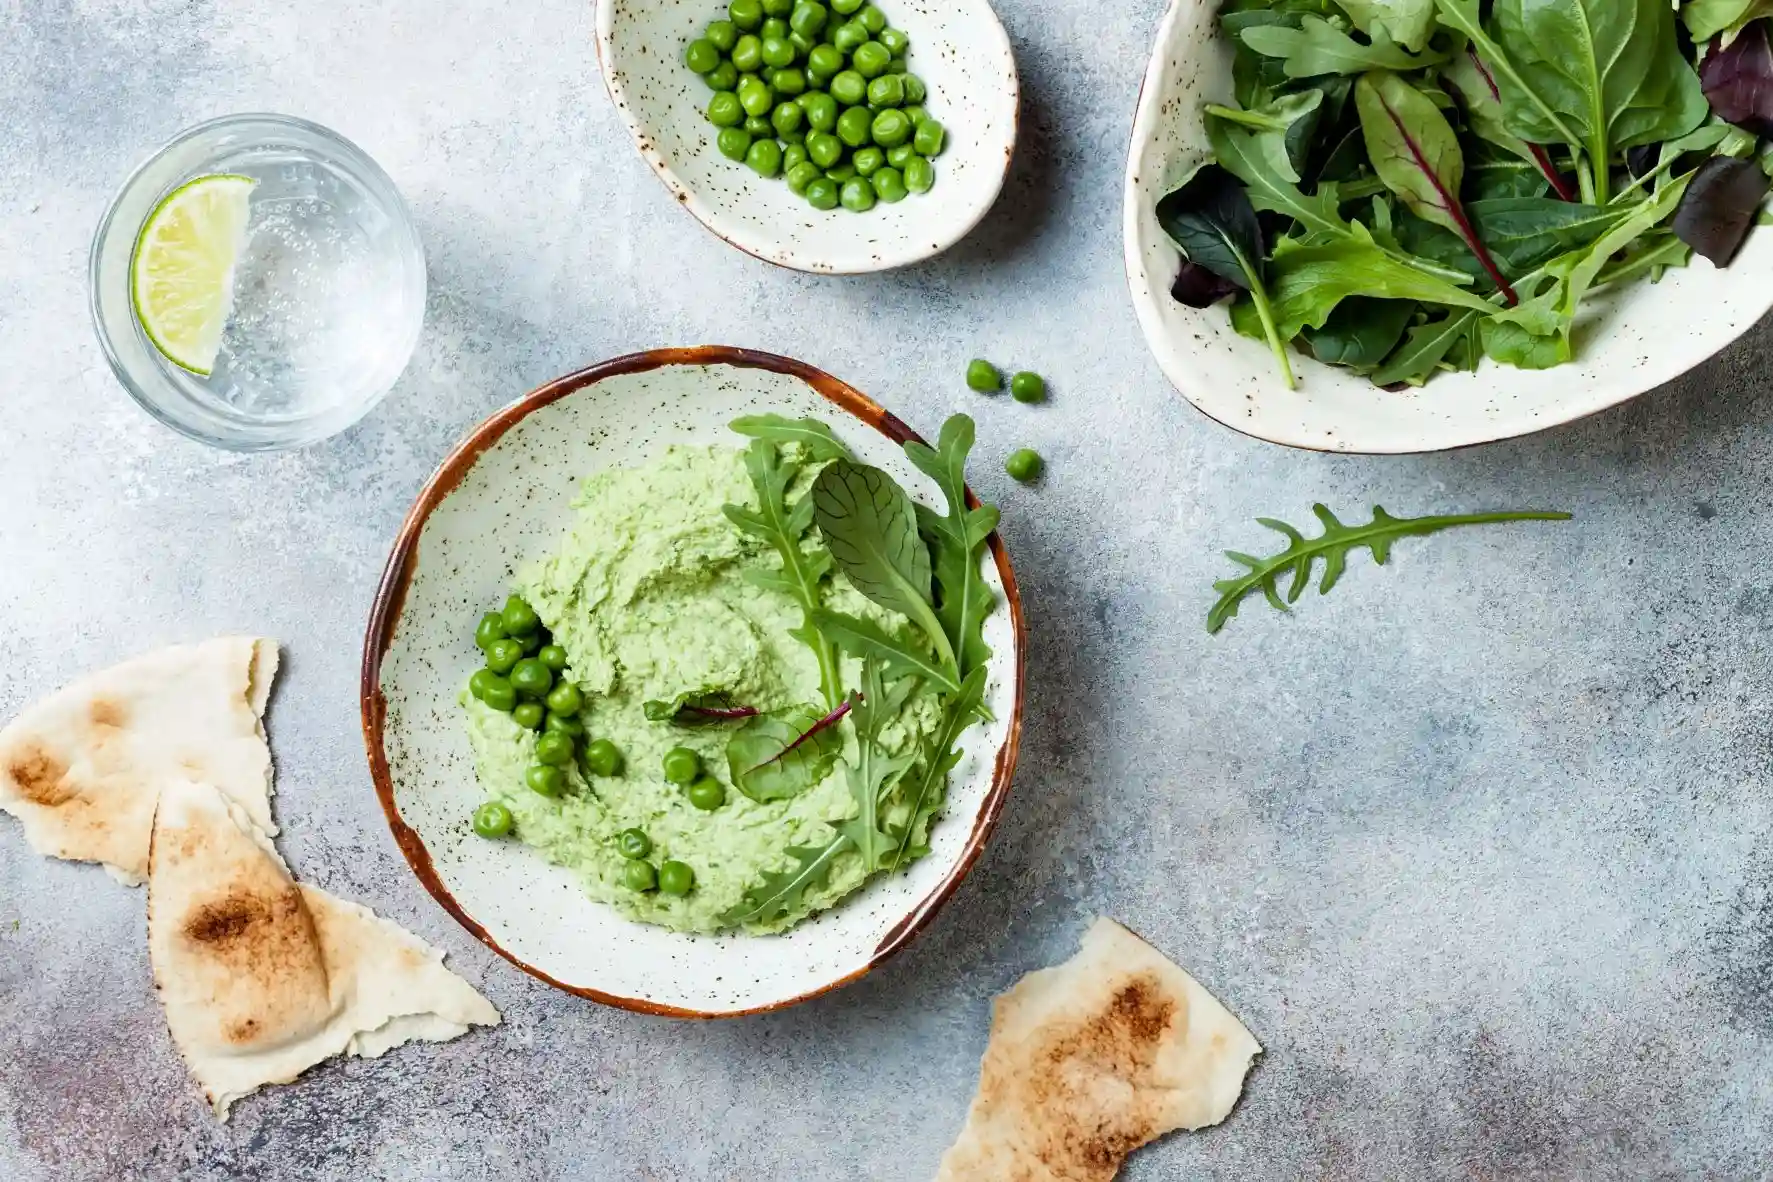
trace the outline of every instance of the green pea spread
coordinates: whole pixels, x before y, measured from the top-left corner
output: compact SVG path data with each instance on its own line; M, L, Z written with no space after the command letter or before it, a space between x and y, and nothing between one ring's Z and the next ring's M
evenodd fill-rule
M723 691L732 701L766 711L801 706L827 710L813 651L789 633L801 624L801 610L789 596L757 586L746 575L780 569L777 553L730 524L724 504L755 505L754 492L737 449L673 447L651 464L604 471L587 479L575 504L576 518L555 553L520 570L513 589L530 603L570 660L563 677L584 693L583 721L589 739L610 739L623 756L618 775L586 775L580 766L566 769L567 790L553 798L526 788L524 771L535 763L537 735L503 712L463 694L468 731L481 784L515 816L514 836L580 876L589 894L639 920L689 932L713 932L763 875L789 867L788 848L828 843L833 825L857 814L840 759L824 778L790 799L758 803L732 784L725 750L736 723L689 727L645 718L643 705L706 689ZM617 836L632 827L651 838L653 864L680 860L694 871L694 888L684 895L637 891L626 885ZM751 931L780 931L835 903L865 881L861 859L852 852L840 855L828 880L807 892L801 907ZM683 786L666 781L662 759L677 746L696 750L706 771L726 786L726 803L707 811L693 807ZM933 694L913 693L883 734L883 745L895 753L907 752L941 726L941 712ZM909 622L858 594L839 572L825 586L826 606L869 620L898 635L914 634ZM844 684L858 684L860 663L843 660ZM844 724L845 760L855 755L855 738ZM822 546L816 530L808 530L803 549ZM813 479L811 467L800 475L801 490Z

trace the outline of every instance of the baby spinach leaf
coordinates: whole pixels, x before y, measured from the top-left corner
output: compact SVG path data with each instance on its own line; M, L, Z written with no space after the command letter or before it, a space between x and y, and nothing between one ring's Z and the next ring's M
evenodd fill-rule
M815 480L811 493L815 520L834 560L856 590L879 605L909 618L925 633L945 668L953 671L958 664L954 649L933 610L931 555L920 534L912 500L884 471L840 458L823 468Z
M1320 89L1309 89L1277 97L1269 102L1247 110L1208 103L1204 110L1206 117L1223 119L1250 129L1270 168L1284 180L1297 185L1317 125L1324 95Z
M858 658L879 660L885 663L889 672L896 676L920 675L946 692L956 692L960 683L951 667L931 652L930 648L911 643L867 620L845 614L822 610L815 615L815 622L823 633L833 638L844 651Z
M670 700L648 700L643 705L643 715L649 721L670 723L681 726L704 726L742 720L760 714L757 708L738 704L729 693L720 688L704 688L683 693Z
M1523 369L1546 369L1570 360L1567 343L1556 333L1546 336L1535 335L1519 324L1491 319L1480 322L1480 329L1483 351L1491 359Z
M1442 318L1412 327L1407 334L1405 343L1370 376L1375 384L1388 387L1401 384L1420 385L1436 372L1463 341L1469 340L1480 320L1480 314L1477 310L1455 309Z
M946 502L947 514L939 514L919 504L915 508L921 531L931 544L935 584L940 593L935 612L956 655L960 675L985 664L992 653L983 638L983 622L992 610L996 599L980 572L986 541L999 522L999 510L993 505L970 506L965 481L965 462L975 440L975 424L969 416L956 413L944 423L934 449L920 442L906 442L904 449L911 462L940 486Z
M1463 102L1468 126L1478 137L1531 164L1562 199L1574 202L1578 197L1552 163L1546 151L1541 145L1528 143L1507 129L1499 89L1493 75L1469 45L1465 52L1455 55L1441 74L1458 92Z
M730 737L727 747L728 770L734 787L751 799L760 802L788 799L798 795L825 779L843 746L836 724L853 709L853 697L828 714L813 706L798 706L753 717Z
M828 425L810 417L794 420L772 413L740 417L730 424L730 428L740 434L778 444L798 443L808 461L819 463L840 459L853 459L849 449L837 438Z
M1752 21L1773 14L1773 0L1690 0L1680 8L1680 16L1694 42L1702 44L1721 34L1735 35Z
M864 662L861 692L850 694L851 718L857 742L855 758L846 764L846 782L857 810L855 816L836 825L838 832L847 837L862 858L866 873L889 868L897 845L894 835L884 830L885 798L917 757L914 749L895 756L884 743L884 730L897 718L915 682L912 678L903 678L887 683L880 662Z
M1753 225L1769 189L1769 178L1757 161L1718 156L1708 159L1695 174L1673 215L1672 230L1680 240L1719 267L1731 263Z
M1305 328L1300 335L1319 361L1342 366L1364 373L1379 365L1397 345L1418 305L1409 301L1372 299L1356 296L1346 299L1333 310L1322 328Z
M1544 197L1490 199L1470 202L1466 208L1475 229L1506 274L1520 276L1559 253L1592 243L1619 221L1628 210L1617 207L1598 207Z
M1355 85L1355 99L1370 160L1381 179L1418 216L1456 232L1511 305L1517 298L1472 226L1458 196L1463 178L1463 155L1453 129L1432 100L1396 74L1380 71L1364 75Z
M1761 136L1773 135L1773 50L1769 46L1766 21L1758 21L1745 29L1729 46L1714 46L1704 58L1700 72L1703 91L1713 111L1725 121L1748 129Z
M1446 59L1446 54L1432 51L1414 55L1407 51L1382 32L1374 35L1370 45L1357 42L1346 32L1320 17L1304 16L1297 28L1278 25L1255 26L1245 29L1238 35L1243 43L1261 55L1283 60L1285 76L1296 79L1335 74L1359 74L1373 69L1414 70L1434 65Z
M1286 239L1277 245L1271 262L1275 324L1282 337L1290 339L1307 326L1321 327L1337 304L1351 295L1414 301L1491 311L1491 303L1415 266L1397 260L1378 247L1364 225L1354 222L1348 235L1322 244L1297 245Z
M1339 4L1356 27L1371 38L1386 36L1406 49L1419 52L1424 49L1436 24L1434 0L1339 0Z
M1209 164L1200 169L1181 187L1162 198L1156 206L1156 218L1187 258L1249 292L1272 352L1289 389L1296 387L1283 336L1277 336L1261 271L1261 259L1265 252L1260 224L1246 191L1224 168Z
M924 741L920 764L911 778L908 794L908 810L889 868L896 869L910 859L921 855L913 843L920 830L927 836L929 827L945 799L947 778L963 753L956 745L960 736L975 719L987 713L983 702L987 670L981 665L969 672L959 689L945 705L941 728L938 733Z

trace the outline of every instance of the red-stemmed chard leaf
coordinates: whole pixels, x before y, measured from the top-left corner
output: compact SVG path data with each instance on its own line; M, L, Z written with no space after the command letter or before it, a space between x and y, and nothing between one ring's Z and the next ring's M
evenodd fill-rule
M1766 20L1750 23L1728 46L1722 45L1722 39L1714 40L1701 66L1700 76L1705 95L1715 113L1726 121L1762 135L1773 135L1773 50L1769 44Z
M729 740L727 750L728 768L733 785L749 798L761 802L793 798L823 780L843 748L841 736L834 728L852 709L852 701L848 700L823 715L816 706L799 706L758 715L748 720Z
M1463 59L1457 59L1449 69L1449 78L1465 99L1472 130L1485 139L1532 161L1560 199L1569 202L1577 201L1577 194L1566 177L1557 169L1543 146L1526 142L1508 131L1504 123L1500 91L1494 76L1473 48L1468 46Z
M1756 161L1715 155L1702 165L1685 191L1674 213L1671 226L1675 236L1719 267L1730 264L1753 225L1769 189L1769 179Z
M648 721L667 722L681 726L702 726L742 720L756 716L761 712L755 707L738 704L728 693L719 690L702 689L683 693L671 700L647 700L643 706L643 714Z
M1355 86L1356 105L1370 160L1381 181L1418 216L1455 232L1464 242L1511 307L1519 300L1475 231L1458 197L1463 175L1463 156L1454 130L1432 101L1397 74L1378 70L1364 75Z

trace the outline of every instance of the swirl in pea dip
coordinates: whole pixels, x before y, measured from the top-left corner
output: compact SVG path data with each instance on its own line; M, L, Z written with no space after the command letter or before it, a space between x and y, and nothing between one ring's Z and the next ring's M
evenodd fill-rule
M963 469L974 426L962 415L948 422L935 449L910 443L907 454L945 490L947 514L914 503L888 474L858 462L821 422L761 416L735 421L749 448L674 446L644 465L604 470L587 479L574 505L577 516L555 551L520 570L504 608L484 616L474 637L487 659L463 695L468 734L487 799L474 814L475 831L490 839L512 837L576 872L590 895L637 919L688 932L780 932L925 854L963 731L982 716L987 657L981 626L994 603L980 573L980 556L999 515L993 506L967 509Z

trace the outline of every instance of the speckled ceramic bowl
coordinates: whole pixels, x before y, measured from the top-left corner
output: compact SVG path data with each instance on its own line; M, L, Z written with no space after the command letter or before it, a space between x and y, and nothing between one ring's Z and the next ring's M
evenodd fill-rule
M1206 0L1170 0L1144 81L1134 125L1124 191L1124 251L1132 295L1144 334L1168 378L1201 412L1243 433L1286 445L1327 451L1402 453L1445 449L1517 436L1577 419L1642 394L1696 366L1754 325L1773 304L1773 232L1757 229L1730 268L1718 269L1702 259L1668 273L1659 284L1639 283L1597 296L1578 329L1576 361L1553 369L1532 372L1486 362L1476 373L1441 374L1420 388L1392 393L1350 373L1293 353L1300 389L1285 389L1265 344L1236 335L1222 306L1198 311L1175 302L1168 294L1181 257L1155 220L1155 202L1209 154L1200 111L1205 102L1232 102L1231 51L1216 31L1216 4Z
M983 218L1001 189L1017 136L1018 84L1014 57L1006 33L986 0L882 0L884 14L911 37L910 66L929 85L928 111L948 129L947 149L934 161L938 178L932 191L859 214L840 209L821 213L790 191L781 179L766 179L715 151L715 129L703 115L711 92L683 62L683 47L726 9L714 0L597 0L597 46L607 87L641 154L677 200L707 228L731 244L763 260L799 270L826 273L859 273L891 269L935 256L962 238Z
M393 833L416 874L442 905L476 936L524 971L570 992L628 1009L709 1018L780 1008L854 980L907 944L954 890L980 853L1005 802L1015 764L1021 724L1022 614L1014 577L1001 540L993 535L985 573L1001 601L985 627L994 654L986 698L996 721L967 732L964 757L951 779L949 811L933 834L932 854L899 875L877 879L839 905L779 936L686 936L635 922L588 898L574 876L517 842L481 840L467 821L484 794L476 779L457 697L480 658L466 634L487 604L502 601L516 567L555 548L572 515L570 504L584 476L604 467L642 462L671 443L743 444L726 426L743 413L823 417L864 460L888 471L921 502L940 504L939 490L902 455L911 430L855 389L799 361L741 350L710 347L650 352L612 360L538 389L476 427L445 460L421 493L399 534L373 610L364 652L361 715L374 783Z

